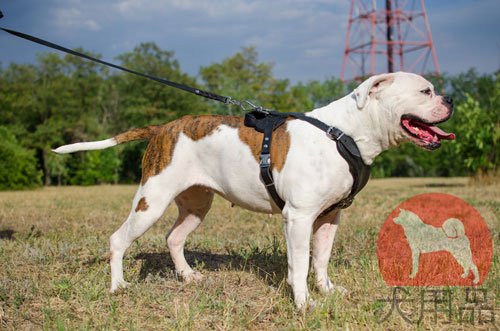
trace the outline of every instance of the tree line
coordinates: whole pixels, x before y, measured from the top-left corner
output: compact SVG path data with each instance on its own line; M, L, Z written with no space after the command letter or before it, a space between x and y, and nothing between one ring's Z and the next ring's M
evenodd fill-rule
M226 114L244 116L242 110L215 102L133 75L112 70L107 67L70 55L62 56L55 53L41 53L34 64L11 63L5 69L0 64L0 189L18 189L49 185L90 185L104 183L131 183L140 181L142 156L148 142L136 142L105 150L63 155L53 154L50 149L66 143L104 139L136 127L165 123L188 114ZM490 171L497 171L500 151L497 144L500 137L500 74L479 74L472 69L464 73L453 76L430 77L438 91L442 89L456 99L455 116L441 127L456 134L458 140L444 143L440 150L428 153L408 143L384 153L376 159L372 172L373 177L408 176L461 176ZM335 77L294 84L287 79L273 77L273 64L259 61L256 49L252 47L242 49L233 56L200 69L197 78L182 71L173 52L160 49L155 43L143 43L132 50L115 58L121 65L145 73L241 100L249 100L270 109L282 111L304 112L329 103L350 92L356 84L345 85ZM86 53L99 58L98 54Z

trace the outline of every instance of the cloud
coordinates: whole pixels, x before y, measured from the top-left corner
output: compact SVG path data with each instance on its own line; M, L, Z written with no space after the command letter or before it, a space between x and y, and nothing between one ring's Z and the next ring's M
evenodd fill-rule
M80 9L73 7L69 8L56 8L54 11L54 18L51 23L58 28L63 29L86 29L92 31L100 31L101 27L95 20L91 19L85 19L85 18Z
M263 7L261 6L267 2L259 1L231 0L205 1L204 0L123 0L114 5L118 12L128 19L133 19L140 20L141 17L161 14L166 15L177 13L188 12L202 18L219 19L228 18L228 15L251 15L257 10Z
M85 26L89 29L93 31L97 31L101 30L101 28L99 24L93 20L85 20L83 24Z
M347 5L344 0L332 0L328 1L318 0L311 0L306 2L301 0L276 0L272 1L256 0L220 0L216 1L196 0L122 0L112 6L117 13L127 19L144 20L159 16L174 18L179 18L178 15L187 14L194 16L198 20L202 21L223 20L221 23L247 22L251 21L256 22L267 21L272 20L277 22L309 17L312 15L317 16L322 14L321 7L327 4L338 9L347 10Z

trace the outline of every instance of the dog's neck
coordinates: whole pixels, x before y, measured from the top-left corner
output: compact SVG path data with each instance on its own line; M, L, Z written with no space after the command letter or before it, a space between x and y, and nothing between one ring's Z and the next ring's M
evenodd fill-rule
M343 131L354 139L361 153L363 161L367 165L371 165L376 157L384 151L398 144L394 133L387 130L388 126L386 122L390 119L390 112L381 110L375 111L371 108L378 105L369 104L361 110L357 108L355 99L352 93L324 107L319 108L307 113L308 116L314 117L324 122L329 125L332 125ZM375 99L370 102L377 102Z

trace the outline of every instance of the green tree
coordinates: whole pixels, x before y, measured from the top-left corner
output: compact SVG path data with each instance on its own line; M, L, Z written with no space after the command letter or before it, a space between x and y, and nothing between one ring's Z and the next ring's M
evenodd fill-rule
M117 149L104 149L106 150L88 151L80 154L80 158L76 162L75 166L76 170L69 180L72 185L92 185L106 183L112 183L116 184L118 182L121 163Z
M28 136L31 145L41 151L41 163L44 169L46 186L50 184L54 176L62 176L51 173L51 168L48 163L50 148L64 143L87 140L98 135L101 131L98 125L99 109L96 105L96 95L102 80L102 66L80 58L68 55L62 58L55 54L40 54L37 78L39 84L35 91L38 106L34 109L38 115L38 123ZM100 57L95 54L89 54L95 57Z
M68 163L72 156L67 154L63 155L59 155L55 153L51 152L46 152L46 160L45 165L48 169L51 175L55 177L57 182L57 185L60 186L67 183L67 178L69 174L69 170Z
M460 116L460 120L457 126L457 144L456 153L460 155L464 166L468 173L472 174L480 172L487 172L494 169L498 169L500 158L500 150L499 146L500 138L500 72L496 78L495 84L493 89L489 91L488 96L481 101L466 93L466 100L457 106L457 112Z
M198 96L134 75L120 72L110 77L103 86L101 105L107 116L112 116L114 122L109 125L109 132L113 135L137 127L166 123L184 115L193 114L202 114L207 113L207 104ZM150 42L140 44L131 52L123 54L117 57L125 67L141 72L190 86L196 86L196 80L187 74L182 72L179 63L174 57L174 52L162 50L154 43ZM140 177L142 156L147 145L143 143L132 143L124 146L122 154L124 158L120 175L124 181L136 181ZM104 93L108 90L112 93Z
M221 63L215 63L209 66L200 68L200 75L204 83L207 90L215 93L230 96L239 101L247 100L257 105L276 110L290 109L290 105L293 101L290 97L288 90L289 81L285 80L275 79L272 74L273 63L259 62L258 58L258 54L255 47L247 47L229 58L223 59ZM212 112L219 114L243 114L237 108L225 106L221 104L212 104L213 108Z
M33 188L42 185L42 174L36 167L36 163L35 152L24 147L18 142L13 133L10 132L6 127L0 126L0 190Z
M474 69L469 69L468 71L454 76L445 75L443 77L445 93L452 95L457 102L462 102L466 100L468 94L479 100L483 98L487 98L495 88L495 75L489 74L480 74Z
M296 104L295 108L302 109L298 111L307 111L324 106L344 96L346 93L345 87L341 80L333 77L325 79L323 82L316 80L309 81L306 85L300 82L296 85L291 87L291 93Z
M122 126L118 128L124 130L140 126L165 123L183 115L205 113L205 106L200 98L192 94L164 85L152 80L126 73L119 73L113 81L114 85L110 88L115 88L119 94L119 112L117 122ZM126 53L117 57L122 65L137 71L190 86L196 86L196 80L181 71L179 63L174 57L173 52L162 50L153 42L141 44L134 48L133 52Z

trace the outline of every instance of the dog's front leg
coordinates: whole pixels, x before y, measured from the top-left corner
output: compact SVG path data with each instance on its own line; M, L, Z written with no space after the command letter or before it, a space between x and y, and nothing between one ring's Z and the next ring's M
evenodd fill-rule
M288 273L287 282L292 287L295 303L298 309L308 308L305 305L313 304L309 298L309 294L307 286L307 278L309 266L309 255L311 228L315 217L302 214L297 210L286 206L283 212L283 216L284 222L287 247L288 267Z
M342 294L347 294L347 290L340 286L336 286L332 283L328 274L328 266L335 235L340 219L341 210L337 210L323 217L316 219L313 226L312 261L313 267L316 277L316 286L324 293L332 293L336 290Z
M416 275L418 271L419 260L420 254L420 249L415 247L411 247L412 255L412 272L409 278L414 278Z

